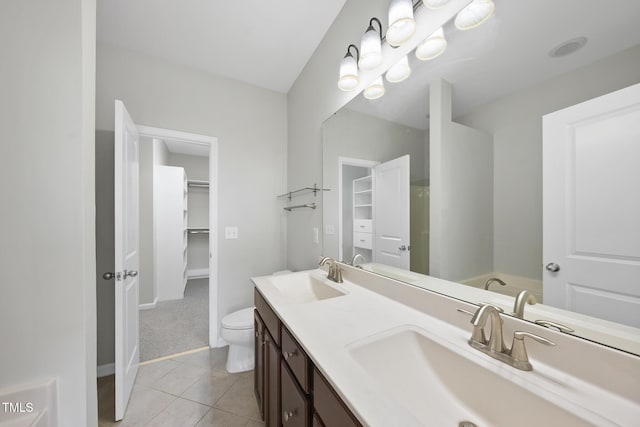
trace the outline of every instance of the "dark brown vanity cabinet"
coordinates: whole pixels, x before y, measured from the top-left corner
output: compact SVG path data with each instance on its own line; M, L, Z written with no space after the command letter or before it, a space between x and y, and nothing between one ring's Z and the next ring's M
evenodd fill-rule
M261 416L267 426L279 427L281 423L280 410L280 361L281 357L280 346L280 321L261 295L256 290L254 299L256 308L255 315L255 366L254 377L255 393Z
M255 295L256 314L255 373L255 392L261 415L267 427L340 427L361 426L339 397L313 364L301 346L283 324L256 288Z

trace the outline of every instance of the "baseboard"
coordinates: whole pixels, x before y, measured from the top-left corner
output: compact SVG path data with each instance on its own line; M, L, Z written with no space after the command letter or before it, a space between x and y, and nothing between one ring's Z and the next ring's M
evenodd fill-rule
M217 342L216 348L224 347L229 345L229 343L224 340L224 339L220 337Z
M158 300L157 296L152 303L140 304L139 306L139 310L146 310L153 309L155 308L158 301Z
M110 364L106 364L97 366L97 377L99 378L114 374L115 372L115 363L108 363Z

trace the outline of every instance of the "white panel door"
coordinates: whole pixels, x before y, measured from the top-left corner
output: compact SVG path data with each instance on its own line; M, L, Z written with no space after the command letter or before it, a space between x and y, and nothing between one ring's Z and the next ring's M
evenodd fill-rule
M410 178L410 159L409 154L378 165L373 168L374 172L374 230L375 240L373 245L375 262L409 270L410 266L410 194L409 190Z
M544 116L543 138L543 259L544 263L543 284L543 297L546 304L640 328L640 84Z
M138 204L138 147L139 139L137 129L122 102L115 100L115 168L114 172L115 190L114 194L115 212L115 269L116 273L115 290L115 373L116 420L121 420L124 416L125 411L138 370L139 360L139 336L138 321L139 281L137 276L138 268L139 227Z

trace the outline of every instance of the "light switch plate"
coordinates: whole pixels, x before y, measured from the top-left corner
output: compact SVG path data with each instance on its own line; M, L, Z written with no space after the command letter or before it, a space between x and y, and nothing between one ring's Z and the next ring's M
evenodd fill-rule
M312 231L312 239L314 244L318 244L319 242L319 229L316 227L314 227Z
M238 239L238 227L236 226L227 226L229 227L225 227L225 239Z

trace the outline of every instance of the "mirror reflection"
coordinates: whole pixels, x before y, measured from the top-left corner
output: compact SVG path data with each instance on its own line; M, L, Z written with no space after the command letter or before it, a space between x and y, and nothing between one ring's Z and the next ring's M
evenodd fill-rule
M411 77L399 84L385 82L386 94L375 101L358 96L323 125L323 186L330 189L323 198L324 254L399 280L476 303L491 302L509 314L640 355L640 167L639 110L640 76L640 29L630 17L640 15L640 5L627 2L609 10L606 17L597 11L601 3L576 1L558 2L497 2L495 16L473 31L458 32L451 22L444 26L448 50L432 61L420 61L410 54ZM598 22L589 21L588 16L601 16Z

